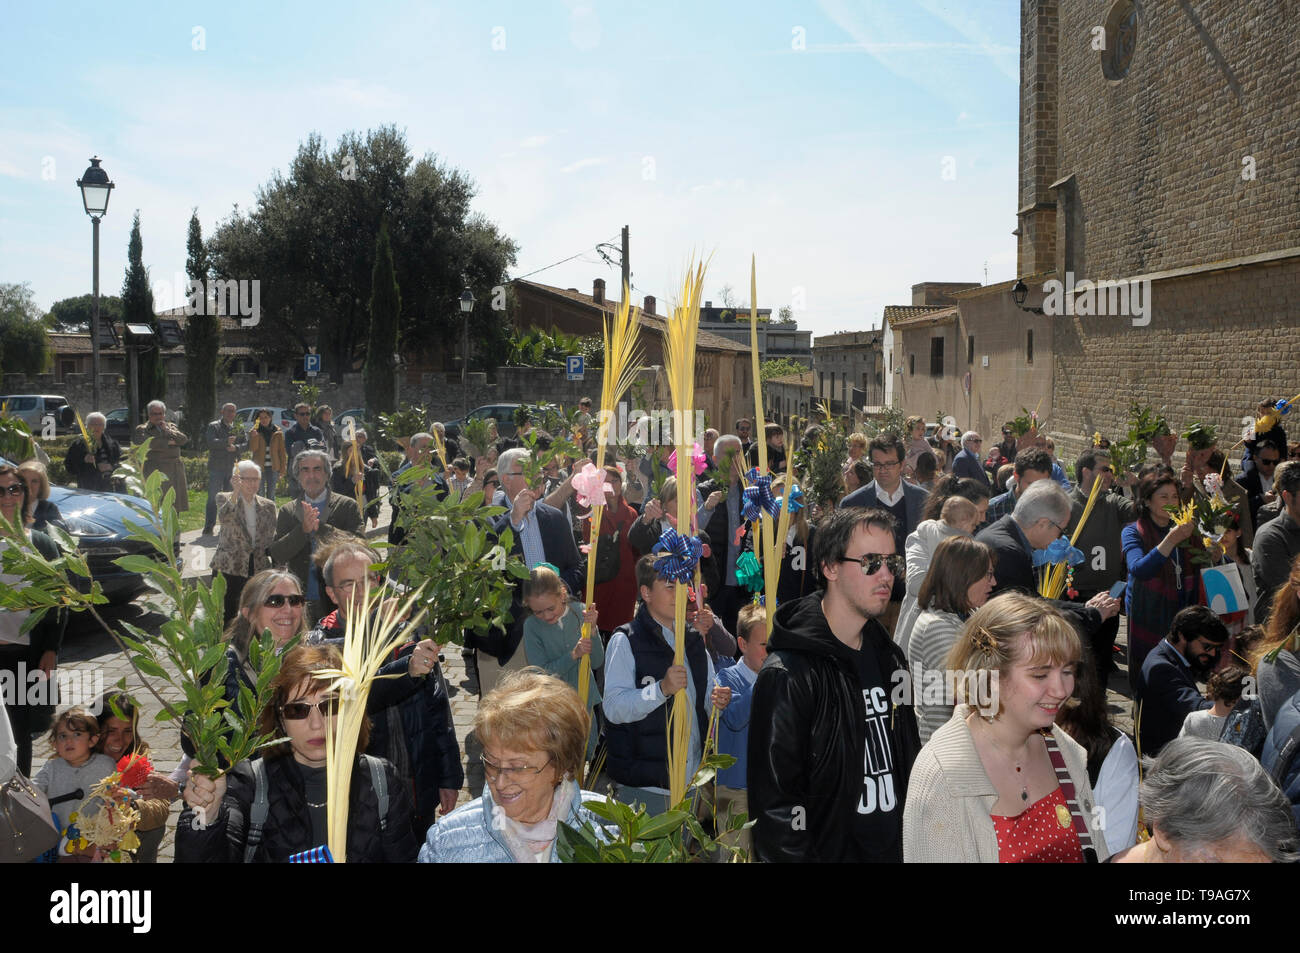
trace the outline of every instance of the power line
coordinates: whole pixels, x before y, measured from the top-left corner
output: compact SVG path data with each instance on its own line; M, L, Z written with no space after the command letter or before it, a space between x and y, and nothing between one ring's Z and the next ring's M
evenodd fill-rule
M587 254L595 249L589 247L580 251L561 260L530 272L510 279L512 281L518 281L568 262ZM598 243L594 248L598 250L601 244L606 244L614 239L610 239L605 242ZM615 239L620 236L614 236Z

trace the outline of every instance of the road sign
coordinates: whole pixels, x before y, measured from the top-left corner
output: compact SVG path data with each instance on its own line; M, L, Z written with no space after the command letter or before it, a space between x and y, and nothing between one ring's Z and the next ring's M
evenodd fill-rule
M581 355L570 355L566 357L566 378L570 381L582 381L584 378L584 357Z
M317 354L307 354L304 358L304 365L306 373L309 377L314 377L318 375L321 369L321 355Z

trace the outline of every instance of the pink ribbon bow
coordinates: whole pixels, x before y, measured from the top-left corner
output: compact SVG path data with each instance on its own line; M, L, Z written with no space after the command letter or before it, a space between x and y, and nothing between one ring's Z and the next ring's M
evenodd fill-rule
M608 481L608 476L604 469L598 468L591 462L587 462L580 471L573 476L572 483L579 504L586 507L601 506L607 505L606 492L613 492L613 487Z
M694 469L694 475L698 477L701 474L707 469L707 459L700 444L697 442L693 444L692 457L692 461ZM670 455L668 462L668 467L672 473L677 474L677 453L675 449Z

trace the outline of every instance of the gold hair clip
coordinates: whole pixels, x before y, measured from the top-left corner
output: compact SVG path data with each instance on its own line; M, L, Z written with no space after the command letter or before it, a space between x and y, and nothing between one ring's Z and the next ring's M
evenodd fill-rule
M997 647L997 642L987 631L979 627L974 627L969 631L969 636L974 645L981 650L992 653L996 651Z

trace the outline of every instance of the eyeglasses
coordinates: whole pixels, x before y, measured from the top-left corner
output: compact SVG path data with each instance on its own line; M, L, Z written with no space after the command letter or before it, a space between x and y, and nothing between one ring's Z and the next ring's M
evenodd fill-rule
M486 778L491 781L495 781L503 776L508 783L512 778L520 781L540 774L551 762L551 756L539 767L524 766L508 767L497 765L487 759L485 755L480 755L479 760L483 767Z
M307 719L313 710L318 710L323 717L331 717L337 714L340 701L337 696L332 696L313 703L300 701L287 703L280 706L279 710L285 720L295 721Z
M902 461L883 462L872 460L872 467L875 469L884 470L896 468L902 466Z
M22 496L26 491L25 486L20 482L0 489L0 493L7 494L13 496Z
M1261 467L1269 467L1274 466L1279 462L1279 458L1266 458L1260 457L1258 462Z
M1044 518L1057 530L1060 535L1066 535L1067 532L1066 529L1048 518Z
M256 483L260 483L262 481L262 477L256 476L240 476L238 479L242 482Z
M855 562L860 565L864 576L872 576L879 572L882 566L887 567L890 573L896 577L903 577L905 573L906 558L902 555L865 554L859 557L845 557L842 562Z
M298 594L273 594L266 597L263 604L266 607L275 608L279 608L284 606L286 602L292 607L301 607L305 602L305 596Z

